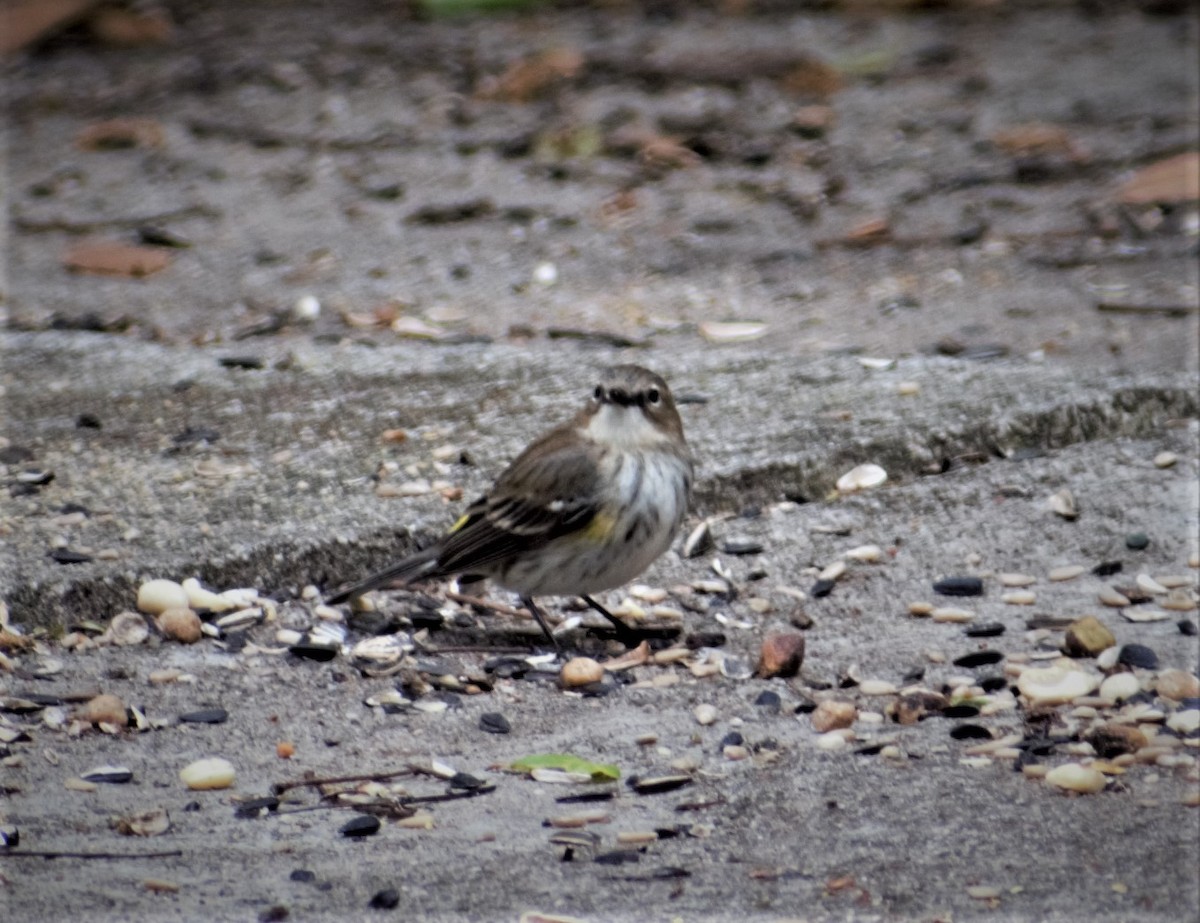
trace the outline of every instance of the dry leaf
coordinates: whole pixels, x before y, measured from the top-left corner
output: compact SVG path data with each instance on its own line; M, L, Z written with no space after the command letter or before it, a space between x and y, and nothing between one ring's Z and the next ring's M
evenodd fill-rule
M84 127L76 137L76 143L79 148L86 151L109 150L138 147L147 148L161 148L165 142L165 135L161 124L153 119L128 117L112 119L94 123Z
M538 53L513 63L500 76L483 80L477 92L478 98L515 102L526 102L558 83L574 77L580 73L584 64L584 56L574 48L559 48Z
M1117 195L1118 200L1125 204L1177 203L1200 200L1200 152L1192 151L1173 156L1156 162L1139 170L1119 188Z
M115 241L91 240L75 244L64 254L62 261L68 269L79 272L137 277L147 276L168 266L172 258L171 253L166 249L128 244Z
M841 90L844 85L843 77L836 68L814 57L802 56L788 71L781 80L783 90L799 95L825 98Z
M1021 156L1055 154L1065 155L1076 161L1086 160L1086 154L1075 142L1065 128L1050 123L1030 122L999 130L993 133L990 139L997 148L1013 156Z

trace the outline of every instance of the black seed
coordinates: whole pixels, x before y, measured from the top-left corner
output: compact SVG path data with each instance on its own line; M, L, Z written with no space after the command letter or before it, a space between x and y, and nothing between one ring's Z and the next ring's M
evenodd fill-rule
M422 629L434 630L441 629L445 624L445 617L441 614L437 612L431 612L423 610L420 610L410 613L409 617L416 632Z
M976 740L991 739L992 735L986 727L975 724L960 724L951 729L950 736L956 740Z
M92 556L79 552L72 551L67 549L56 549L50 552L49 557L57 563L65 565L84 563L89 562L93 560Z
M1142 644L1132 643L1122 646L1118 653L1117 662L1128 666L1150 670L1157 669L1159 665L1159 660L1154 650Z
M685 639L685 646L690 650L697 650L701 648L712 647L721 647L725 645L726 641L726 637L724 633L719 631L700 631L689 635Z
M999 691L1008 687L1008 682L1007 678L1003 676L987 676L979 679L978 684L984 691L989 693Z
M1197 624L1189 619L1183 619L1176 624L1180 633L1186 636L1195 636L1197 633Z
M313 871L306 869L296 869L291 872L289 877L291 881L306 882L313 882L317 877Z
M855 748L851 751L856 755L864 755L866 756L877 755L887 744L883 742L873 742Z
M261 923L281 923L289 918L290 914L290 910L285 906L281 905L275 905L260 912L257 919Z
M251 356L228 356L222 357L217 361L222 367L229 368L254 370L264 368L265 363L261 357Z
M1001 635L1005 632L1006 628L1002 623L996 622L987 622L969 626L964 630L964 634L969 637L977 638L982 637L995 637Z
M467 791L474 790L484 787L487 783L465 772L457 772L448 781L448 787L453 790Z
M724 553L732 555L753 555L762 553L763 549L762 543L748 538L738 537L732 537L723 541L721 545L721 549Z
M636 863L640 861L641 853L635 849L620 849L606 852L596 855L593 861L599 864L608 865L620 865Z
M614 797L616 793L611 789L608 790L587 792L573 795L561 796L555 799L556 803L563 804L586 803L590 803L611 801Z
M933 587L934 592L944 596L965 597L979 596L983 595L983 582L981 578L968 576L953 576L934 582Z
M83 774L81 778L85 781L97 783L120 784L128 783L133 777L132 771L124 767L102 767Z
M951 718L968 718L977 716L980 711L979 707L975 705L965 704L958 704L945 707L941 712L944 717Z
M338 653L338 646L315 642L303 641L289 647L289 651L295 656L320 662L326 662L335 658Z
M835 581L827 579L818 579L810 589L810 595L814 598L823 598L829 596L835 585Z
M102 422L99 417L91 413L84 413L78 415L76 422L76 427L86 429L96 429L98 430L102 428Z
M32 703L39 707L49 707L64 705L64 700L61 696L43 693L29 692L20 694L20 698ZM6 708L6 710L16 710Z
M953 661L954 665L967 668L972 668L994 664L1000 662L1004 657L1003 652L992 650L980 650L963 655Z
M1150 543L1150 538L1145 532L1135 532L1127 535L1125 539L1125 544L1128 549L1137 551L1146 549Z
M724 736L719 745L719 749L723 749L728 746L741 746L744 742L744 738L742 734L736 731L731 731Z
M202 804L198 801L193 801L186 803L183 809L184 812L198 812L202 810Z
M210 427L189 427L172 437L172 442L178 446L183 446L203 442L214 443L221 437L219 431Z
M485 713L480 716L480 728L486 732L496 734L507 734L511 732L511 725L507 718L502 714L498 713Z
M794 709L794 713L799 714L807 714L816 710L817 703L809 697L802 695L800 700Z
M264 796L240 802L235 807L235 817L241 819L252 819L260 817L277 810L280 803L279 798L274 796Z
M400 894L398 890L394 888L385 888L375 893L370 900L368 906L373 909L381 909L388 910L393 909L399 905L400 901Z
M632 777L628 780L629 786L637 793L643 795L666 793L691 784L693 780L690 776L680 775L669 775L644 778Z
M374 835L380 829L381 823L377 817L370 815L357 815L343 825L340 829L340 833L346 837L364 837Z
M1096 565L1092 568L1091 573L1096 576L1105 577L1121 572L1123 568L1123 561L1106 561Z
M228 712L220 707L202 709L179 715L178 720L182 723L213 724L224 723L228 718Z
M780 696L772 690L765 690L758 695L753 704L777 714L781 709L782 703Z
M17 827L10 825L0 826L0 847L15 847L19 845L20 841L20 833Z
M10 465L14 465L32 461L35 457L33 451L23 446L15 445L11 445L0 449L0 464Z

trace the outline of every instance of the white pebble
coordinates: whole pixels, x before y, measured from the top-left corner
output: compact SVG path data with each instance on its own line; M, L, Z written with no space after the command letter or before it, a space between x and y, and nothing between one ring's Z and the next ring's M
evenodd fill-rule
M717 711L716 707L707 703L697 705L693 711L694 718L700 725L705 726L711 725L716 721L717 715Z
M1167 450L1156 455L1153 460L1155 467L1162 469L1173 467L1178 462L1178 456L1174 453Z
M1129 698L1140 691L1140 682L1134 674L1124 672L1111 675L1103 680L1099 687L1098 696L1107 703L1112 704Z
M879 486L886 482L888 476L885 470L877 465L870 463L857 466L844 474L836 481L836 488L841 493L850 493Z
M235 782L235 769L230 762L222 758L208 758L195 761L180 771L180 778L190 790L212 790L230 788Z
M1060 662L1050 667L1032 667L1024 669L1019 676L1017 684L1019 692L1026 697L1032 705L1048 705L1064 703L1081 696L1087 695L1097 688L1100 678L1071 664L1065 665Z
M817 737L816 742L817 749L831 751L845 748L854 738L853 731L847 727L829 731Z
M558 270L555 264L551 262L543 262L535 265L532 276L535 282L541 285L548 286L555 284L559 276Z
M168 609L189 607L188 595L182 586L176 582L164 579L155 579L144 582L138 589L137 606L139 610L152 614L159 614Z
M1104 775L1097 770L1078 763L1068 763L1049 770L1045 775L1045 781L1049 784L1064 790L1085 793L1094 793L1102 791L1107 783Z
M1167 727L1180 734L1190 734L1200 728L1200 709L1193 708L1177 711L1168 718L1166 722Z
M310 293L297 299L293 306L292 313L295 320L302 322L310 322L315 320L320 316L321 306L319 299Z

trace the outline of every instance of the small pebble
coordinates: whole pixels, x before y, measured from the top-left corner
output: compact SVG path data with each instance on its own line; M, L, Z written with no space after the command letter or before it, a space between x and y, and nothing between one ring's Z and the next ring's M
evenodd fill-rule
M604 669L598 662L591 658L585 657L576 657L567 661L563 666L560 672L560 683L565 688L575 688L599 682L604 678Z
M798 673L802 665L805 651L805 636L797 632L775 632L765 636L760 649L760 656L756 673L760 678L781 677L792 677Z
M1105 624L1094 616L1089 615L1076 620L1069 625L1064 635L1063 648L1068 655L1076 657L1094 657L1115 644L1115 637Z
M1135 532L1127 535L1125 539L1125 544L1128 549L1138 551L1146 549L1150 543L1150 537L1144 532Z
M1051 705L1064 703L1088 694L1095 690L1099 684L1099 677L1079 669L1069 662L1043 668L1031 667L1023 670L1017 680L1017 686L1020 693L1026 697L1031 705Z
M1155 680L1155 690L1158 695L1173 701L1180 701L1184 699L1200 697L1200 680L1195 675L1179 669L1168 669L1162 671Z
M1148 740L1145 734L1135 726L1112 723L1106 723L1094 728L1087 734L1086 739L1098 755L1105 759L1111 759L1126 753L1134 753L1147 745Z
M235 783L235 769L230 762L222 758L207 758L192 762L179 772L180 778L190 790L213 790L229 788Z
M814 730L823 734L832 730L851 727L857 715L857 708L851 703L834 699L826 699L817 705L816 709L811 714L810 719Z
M381 822L379 818L373 815L360 814L353 817L340 827L340 833L345 837L353 838L371 836L378 832L381 826Z
M1191 735L1200 730L1200 708L1194 707L1177 711L1168 717L1166 724L1169 729L1183 735Z
M1049 497L1048 505L1052 512L1069 521L1077 519L1079 514L1077 504L1073 494L1069 489L1063 488Z
M498 713L485 713L480 716L480 728L486 732L501 735L511 733L511 725L507 718L502 714Z
M1130 643L1121 647L1116 662L1135 668L1151 670L1157 669L1159 664L1158 656L1154 650L1145 645L1134 643Z
M1107 703L1112 704L1129 699L1141 691L1139 679L1131 673L1122 672L1106 677L1100 685L1098 691L1099 697Z
M886 482L888 476L883 468L874 464L864 464L855 467L838 478L836 485L838 492L844 494L872 488L879 486Z
M173 581L162 579L154 579L141 584L138 590L137 599L137 608L143 612L156 615L173 608L187 608L189 604L187 593L181 585Z
M1118 591L1110 587L1103 587L1098 594L1098 601L1107 606L1115 608L1122 608L1131 605L1130 599Z
M1068 565L1057 567L1050 570L1047 575L1048 579L1055 582L1061 582L1071 580L1076 578L1087 571L1087 568L1081 565Z
M705 726L711 725L716 721L717 715L717 711L716 707L710 704L705 703L696 706L693 711L694 718L700 725Z
M145 618L137 612L125 611L114 616L102 639L107 639L117 646L135 646L140 644L148 638L149 630Z
M848 728L842 728L829 731L820 735L816 740L816 745L820 750L832 751L846 748L854 738L853 732Z
M1167 450L1156 455L1153 460L1155 467L1161 469L1166 469L1174 466L1178 460L1178 456L1174 453Z
M752 704L763 709L768 712L777 713L781 710L782 704L781 698L777 693L772 690L763 690L756 698Z
M1102 791L1107 783L1104 775L1095 769L1076 763L1067 763L1050 770L1045 774L1044 778L1047 783L1063 790L1084 793L1096 793Z
M370 909L389 910L396 908L400 902L400 892L395 888L386 888L376 892L367 904Z
M171 639L187 644L193 644L202 637L202 623L197 614L185 606L167 608L159 614L156 623L163 635Z
M109 694L101 694L91 699L81 707L77 713L77 717L83 721L94 724L106 724L124 727L127 723L127 712L125 703L117 696Z

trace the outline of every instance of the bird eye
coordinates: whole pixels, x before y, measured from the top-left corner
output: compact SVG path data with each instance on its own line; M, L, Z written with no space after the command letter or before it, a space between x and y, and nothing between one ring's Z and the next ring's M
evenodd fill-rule
M646 393L646 398L651 405L657 405L660 401L661 394L658 389L651 387Z
M597 400L602 400L604 395L604 390L601 385L597 385L594 391L594 398Z

